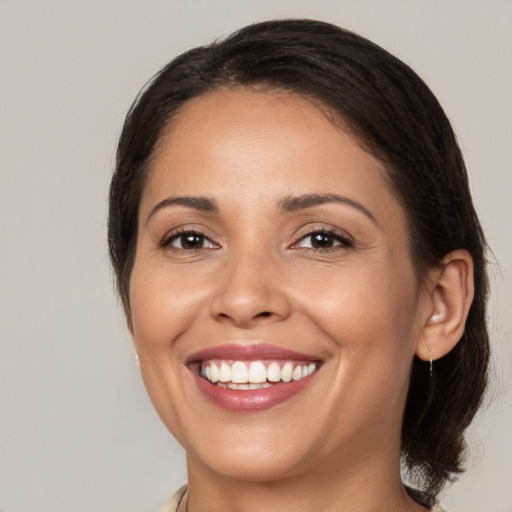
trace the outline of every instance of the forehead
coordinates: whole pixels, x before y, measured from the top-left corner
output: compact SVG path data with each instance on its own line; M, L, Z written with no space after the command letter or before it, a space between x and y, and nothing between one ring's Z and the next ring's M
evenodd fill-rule
M391 202L396 202L389 188L385 166L361 147L357 139L345 131L322 106L294 93L279 91L258 91L242 89L219 90L196 98L186 103L165 129L156 148L142 203L155 202L169 194L220 195L228 199L242 196L248 201L265 190L265 197L315 192L353 194L373 203L377 210L385 210Z

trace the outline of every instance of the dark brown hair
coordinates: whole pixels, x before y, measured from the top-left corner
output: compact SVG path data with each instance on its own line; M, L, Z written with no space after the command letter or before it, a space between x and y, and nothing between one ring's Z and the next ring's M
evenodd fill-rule
M414 483L434 496L455 473L461 472L465 445L464 433L481 403L487 380L489 344L485 318L487 291L485 240L471 199L465 165L452 128L438 101L422 80L405 64L378 46L358 35L326 23L309 20L278 20L251 25L218 42L191 50L175 58L153 78L135 101L129 112L119 141L116 168L111 182L108 241L119 293L130 322L129 280L135 253L139 204L152 155L164 127L188 100L221 87L264 87L291 91L320 102L372 153L386 165L389 180L408 217L411 255L420 283L426 269L438 266L445 255L455 249L467 249L474 260L475 298L470 309L462 339L450 353L435 363L433 377L429 375L428 363L415 359L403 421L402 436L403 461Z

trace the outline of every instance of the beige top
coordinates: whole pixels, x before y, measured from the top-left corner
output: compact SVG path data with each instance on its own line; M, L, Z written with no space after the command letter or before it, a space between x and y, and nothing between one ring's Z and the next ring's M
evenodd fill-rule
M166 505L159 510L159 512L177 512L180 504L183 499L186 495L187 491L187 485L185 485L180 488ZM438 502L431 508L431 512L446 512Z

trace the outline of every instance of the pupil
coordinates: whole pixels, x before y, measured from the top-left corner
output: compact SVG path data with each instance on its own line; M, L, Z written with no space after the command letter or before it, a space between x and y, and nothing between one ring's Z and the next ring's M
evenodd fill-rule
M319 248L332 247L332 238L330 235L323 233L318 233L313 236L313 242L312 244L314 248Z
M197 248L201 246L202 244L202 237L198 235L192 234L188 234L190 235L185 235L183 238L182 246L185 248Z

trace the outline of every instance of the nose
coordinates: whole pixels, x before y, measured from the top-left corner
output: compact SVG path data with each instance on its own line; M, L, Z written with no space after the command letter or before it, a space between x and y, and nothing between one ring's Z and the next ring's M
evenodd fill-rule
M268 256L251 254L253 255L238 255L227 262L218 276L218 283L215 294L211 302L211 314L218 321L246 329L265 324L283 320L290 315L291 307L288 295L284 289L282 275L278 265Z

